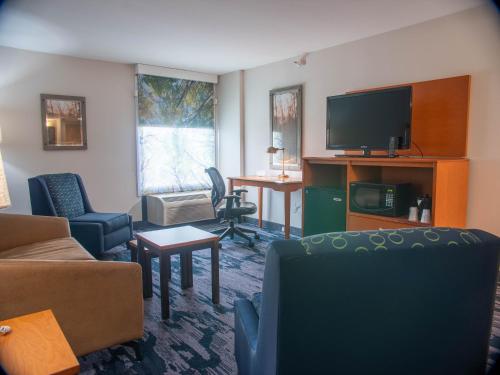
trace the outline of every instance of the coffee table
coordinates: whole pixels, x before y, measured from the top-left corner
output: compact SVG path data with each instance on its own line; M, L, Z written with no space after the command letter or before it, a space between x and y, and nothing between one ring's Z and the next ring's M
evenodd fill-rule
M143 270L143 290L144 298L148 298L152 297L152 287L151 256L144 251L147 247L148 252L159 257L160 269L160 283L162 319L168 319L170 314L169 303L169 289L168 285L171 265L170 258L171 255L180 254L181 262L181 289L193 287L192 252L198 250L211 248L212 301L214 304L218 304L220 300L219 279L219 236L193 227L188 225L180 227L137 233L137 260Z

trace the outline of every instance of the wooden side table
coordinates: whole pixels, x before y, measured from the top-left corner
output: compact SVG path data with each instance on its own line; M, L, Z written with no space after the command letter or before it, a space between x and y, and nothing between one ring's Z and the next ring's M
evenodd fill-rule
M13 328L11 332L0 337L0 364L9 375L46 375L50 374L67 375L78 374L80 367L78 362L51 310L46 310L39 312L22 316L0 322L0 325L7 325Z
M170 260L170 256L176 254L180 254L181 260L181 289L193 287L192 253L193 251L210 248L211 252L212 294L212 302L217 305L220 299L219 282L219 238L217 235L198 229L188 225L180 227L137 233L137 260L142 267L143 273L143 289L144 297L148 298L152 297L152 284L151 261L151 256L158 256L160 261L160 281L161 301L162 319L169 319L169 291L168 284L171 265ZM135 251L132 246L131 251Z

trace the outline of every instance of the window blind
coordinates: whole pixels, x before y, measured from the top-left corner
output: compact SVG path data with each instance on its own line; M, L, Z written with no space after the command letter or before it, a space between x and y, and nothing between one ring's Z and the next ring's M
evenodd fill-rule
M137 74L138 160L138 189L140 195L206 189L210 188L210 183L204 169L215 164L215 142L214 83L174 78Z

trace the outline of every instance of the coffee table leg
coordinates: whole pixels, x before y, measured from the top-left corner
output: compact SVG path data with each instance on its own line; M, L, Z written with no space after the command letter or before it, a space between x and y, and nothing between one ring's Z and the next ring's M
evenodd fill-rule
M171 262L170 259L170 255L162 252L159 257L160 269L160 279L161 301L161 309L162 319L164 320L168 319L170 314L169 307L169 278Z
M143 241L138 240L137 245L137 256L138 262L142 268L143 292L143 298L152 298L152 282L151 261L151 257L145 253Z
M219 304L220 302L219 274L219 246L218 239L212 243L211 252L211 262L212 284L212 302L215 304Z
M151 298L153 294L152 279L152 256L150 252L145 252L145 257L144 255L145 264L144 268L147 281L147 298Z
M181 288L184 289L189 288L193 286L193 281L192 258L192 252L185 252L187 253L182 253L180 254L181 266Z

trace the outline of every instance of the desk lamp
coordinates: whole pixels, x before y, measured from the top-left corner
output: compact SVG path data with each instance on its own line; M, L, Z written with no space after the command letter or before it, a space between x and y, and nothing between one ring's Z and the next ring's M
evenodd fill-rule
M271 146L269 147L268 147L266 152L270 154L275 154L279 151L281 150L283 152L282 157L282 172L278 177L278 178L283 179L285 179L289 177L289 176L285 174L284 163L285 163L284 158L284 152L285 148L278 148Z

